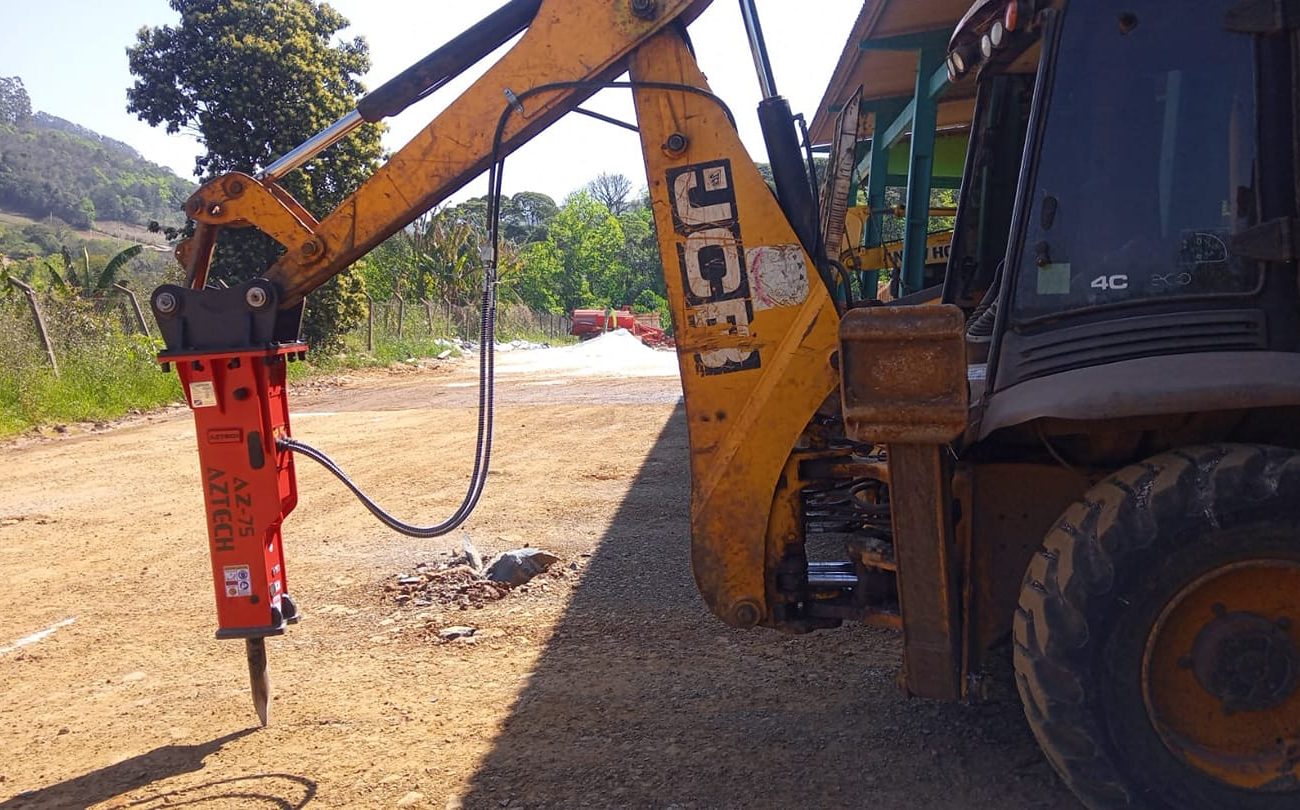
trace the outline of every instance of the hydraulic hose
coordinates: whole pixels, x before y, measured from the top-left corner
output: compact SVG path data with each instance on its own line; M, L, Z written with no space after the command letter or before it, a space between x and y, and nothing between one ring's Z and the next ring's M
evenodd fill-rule
M411 537L430 538L445 535L463 525L477 505L486 484L492 445L494 406L494 364L496 289L495 263L490 263L485 271L480 330L479 408L474 465L465 497L453 514L441 522L428 526L421 526L404 522L382 508L368 495L325 453L298 440L285 437L276 442L280 450L294 452L316 461L341 481L380 522L397 532Z
M490 253L485 262L480 330L479 388L478 419L474 463L465 497L450 517L436 524L424 526L404 522L384 509L368 495L325 453L301 441L287 437L277 440L278 450L300 454L317 462L341 481L380 522L397 532L411 537L428 538L446 535L463 524L477 506L487 480L492 449L495 387L494 358L497 293L497 260L499 245L499 227L504 157L501 153L506 124L526 99L541 93L563 89L598 89L609 87L670 90L694 93L717 103L734 127L734 117L721 99L706 90L685 84L658 82L608 82L574 81L553 83L535 87L521 93L504 108L495 130L489 174L488 221Z

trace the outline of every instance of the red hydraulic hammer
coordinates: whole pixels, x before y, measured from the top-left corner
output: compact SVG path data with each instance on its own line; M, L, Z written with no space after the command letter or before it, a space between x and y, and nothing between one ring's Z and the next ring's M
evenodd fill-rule
M217 638L245 639L253 700L263 726L268 722L270 693L264 638L284 633L285 625L297 620L297 609L288 593L281 533L282 521L296 505L297 493L292 452L278 450L276 441L289 435L289 417L285 383L287 361L304 356L305 343L264 340L274 316L274 291L264 282L252 282L242 287L200 297L186 288L165 285L153 294L152 304L169 347L158 360L176 367L195 420L218 621ZM212 332L204 329L204 324L215 320L235 322ZM198 348L206 344L232 344L222 347Z

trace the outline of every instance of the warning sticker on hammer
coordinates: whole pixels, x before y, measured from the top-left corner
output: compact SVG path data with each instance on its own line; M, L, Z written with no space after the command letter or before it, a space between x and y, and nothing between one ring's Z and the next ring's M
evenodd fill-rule
M191 407L195 409L217 406L214 383L202 380L191 383L189 390Z
M246 597L251 595L251 585L250 570L247 565L227 566L223 567L225 592L228 597Z

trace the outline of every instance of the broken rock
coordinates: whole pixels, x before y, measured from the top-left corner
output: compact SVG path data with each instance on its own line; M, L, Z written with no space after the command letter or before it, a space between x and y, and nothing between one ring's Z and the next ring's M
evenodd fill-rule
M468 534L462 533L459 546L453 553L449 566L464 565L476 572L481 572L483 567L483 560L481 555L469 538Z
M539 549L521 549L506 552L495 560L486 573L488 579L497 582L507 583L513 586L518 586L545 572L558 560L556 556Z
M477 632L476 628L468 626L450 626L439 631L439 637L444 641L452 641L458 639L472 637Z

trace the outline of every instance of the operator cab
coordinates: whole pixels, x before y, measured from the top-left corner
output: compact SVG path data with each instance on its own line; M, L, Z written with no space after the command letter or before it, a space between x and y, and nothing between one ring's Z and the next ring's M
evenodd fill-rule
M973 420L968 440L1044 417L1084 420L1300 403L1296 275L1288 256L1268 261L1257 246L1261 225L1296 214L1287 37L1256 37L1230 30L1227 21L1238 0L1219 0L1195 5L1107 0L1040 2L985 0L967 14L952 37L947 65L951 81L977 84L974 124L942 300L966 310Z

